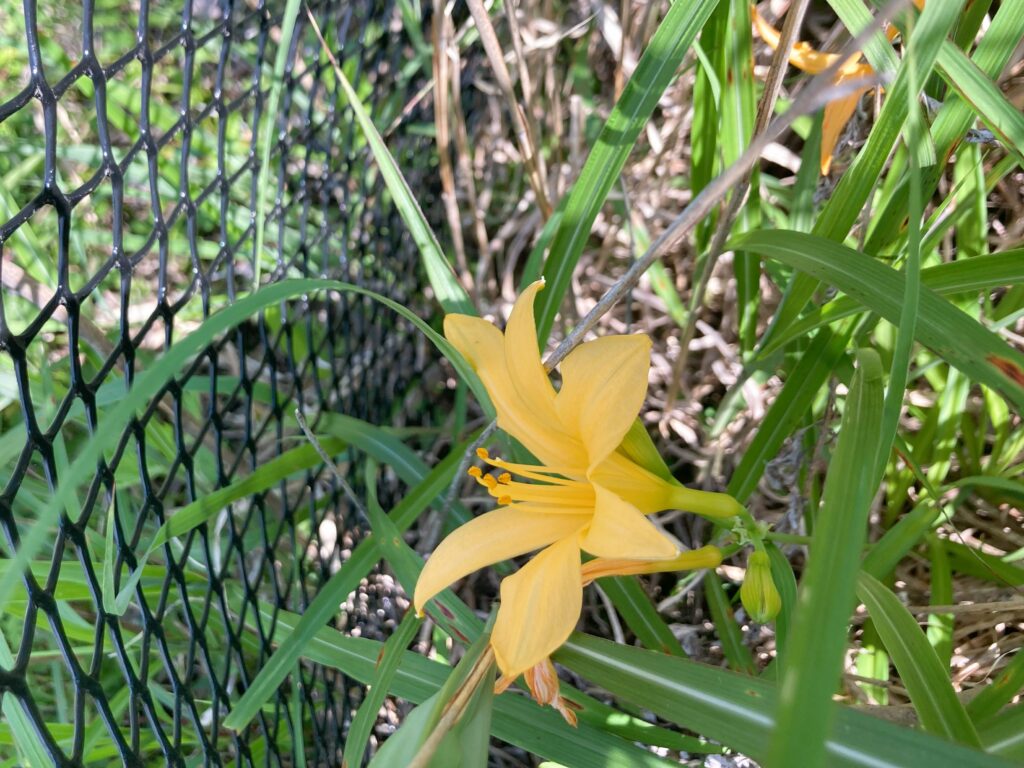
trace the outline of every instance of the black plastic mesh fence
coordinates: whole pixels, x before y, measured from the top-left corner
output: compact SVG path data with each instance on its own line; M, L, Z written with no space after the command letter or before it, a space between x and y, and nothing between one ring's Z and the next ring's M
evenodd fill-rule
M0 0L0 454L2 567L90 434L100 431L136 375L211 314L251 292L259 257L264 281L297 276L331 276L364 285L415 308L419 281L416 254L382 186L304 11L298 17L276 113L265 124L284 3L249 0L84 0L82 4L60 0ZM104 564L112 565L120 585L170 512L231 482L300 443L292 412L333 410L380 424L399 421L402 394L422 369L417 338L391 312L363 299L320 295L275 306L213 343L127 428L91 483L83 487L0 615L0 764L291 765L298 743L314 765L338 764L345 725L360 690L328 669L305 665L264 709L244 738L223 729L222 720L270 654L271 620L257 619L257 604L301 612L360 535L358 522L331 474L313 471L235 504L190 534L173 541L147 568L122 615L103 611ZM410 129L424 80L398 12L388 0L312 0L311 11L381 127L391 126L388 143L414 182L429 157L422 134ZM255 253L260 145L271 126L264 251ZM115 551L105 542L111 524Z

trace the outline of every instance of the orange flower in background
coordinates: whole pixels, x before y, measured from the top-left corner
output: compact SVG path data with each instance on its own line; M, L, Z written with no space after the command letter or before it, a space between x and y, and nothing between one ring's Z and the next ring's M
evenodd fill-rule
M510 463L479 449L478 457L497 472L487 475L477 466L469 471L497 502L500 508L475 518L449 535L429 558L416 586L414 601L417 612L441 590L470 573L497 562L540 550L524 567L501 582L501 602L490 641L505 687L525 672L543 704L555 702L549 656L566 640L580 618L583 585L603 576L714 566L722 557L715 546L681 553L678 543L650 521L647 515L666 509L684 509L719 518L735 516L743 508L729 495L693 490L641 466L619 449L646 398L651 340L645 335L609 336L584 343L567 356L561 366L562 387L556 392L540 359L533 309L534 297L545 286L541 280L528 287L516 303L504 333L485 320L460 314L445 317L445 336L476 370L495 406L498 426L515 438L539 460L538 464ZM584 564L583 551L596 557Z
M828 103L824 110L820 162L822 175L828 174L839 137L853 115L863 94L871 90L874 86L868 85L857 89ZM794 42L789 57L790 64L810 74L820 74L840 59L839 55L816 50L807 42ZM862 60L862 54L858 53L849 57L840 67L834 78L834 84L838 85L870 77L875 73L872 67ZM780 43L780 32L770 24L752 6L752 21L759 35L774 51ZM888 27L886 31L891 41L897 33L894 28ZM924 0L912 0L919 11L924 5Z

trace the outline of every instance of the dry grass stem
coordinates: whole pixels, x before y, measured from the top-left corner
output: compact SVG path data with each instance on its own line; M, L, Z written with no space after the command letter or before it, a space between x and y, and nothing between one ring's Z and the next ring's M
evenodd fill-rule
M834 77L846 59L860 50L866 40L884 25L887 19L909 0L892 0L874 20L846 46L833 64L809 81L787 111L769 124L764 131L755 136L740 158L711 181L672 221L647 250L597 302L546 360L545 365L551 371L595 327L599 319L620 301L638 282L640 278L663 253L686 235L717 206L728 192L742 182L766 146L777 139L798 117L812 113L831 100L853 92L866 85L880 85L883 81L878 77L850 80L840 85L833 84Z
M488 13L481 0L466 0L475 23L485 51L491 64L498 85L506 100L511 117L518 146L527 170L527 174L538 205L545 219L549 218L553 210L546 191L547 185L541 159L536 150L536 146L527 115L516 97L512 80L505 61L505 56L502 50Z
M681 378L681 373L685 368L689 358L689 349L695 332L697 316L704 297L709 279L723 251L736 217L747 198L751 177L745 176L741 180L731 196L727 207L719 222L705 259L697 261L699 272L688 306L686 323L680 334L680 349L668 386L665 411L666 415L673 409ZM773 54L762 95L758 105L753 134L754 138L766 131L774 111L791 50L795 42L810 0L796 0L786 14L779 44Z

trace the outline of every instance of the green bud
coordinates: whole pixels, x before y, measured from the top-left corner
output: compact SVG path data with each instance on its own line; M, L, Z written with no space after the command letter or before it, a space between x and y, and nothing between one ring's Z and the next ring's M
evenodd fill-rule
M741 601L746 611L755 622L764 623L772 621L781 609L781 597L772 579L769 555L763 551L754 551L749 555L746 574L740 592Z

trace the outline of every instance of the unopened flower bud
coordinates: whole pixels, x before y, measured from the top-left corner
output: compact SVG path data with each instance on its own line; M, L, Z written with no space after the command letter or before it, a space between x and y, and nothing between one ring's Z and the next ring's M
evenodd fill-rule
M781 597L772 579L769 555L763 551L754 551L748 558L747 571L740 592L741 601L746 611L753 620L760 623L765 623L774 619L781 609Z

